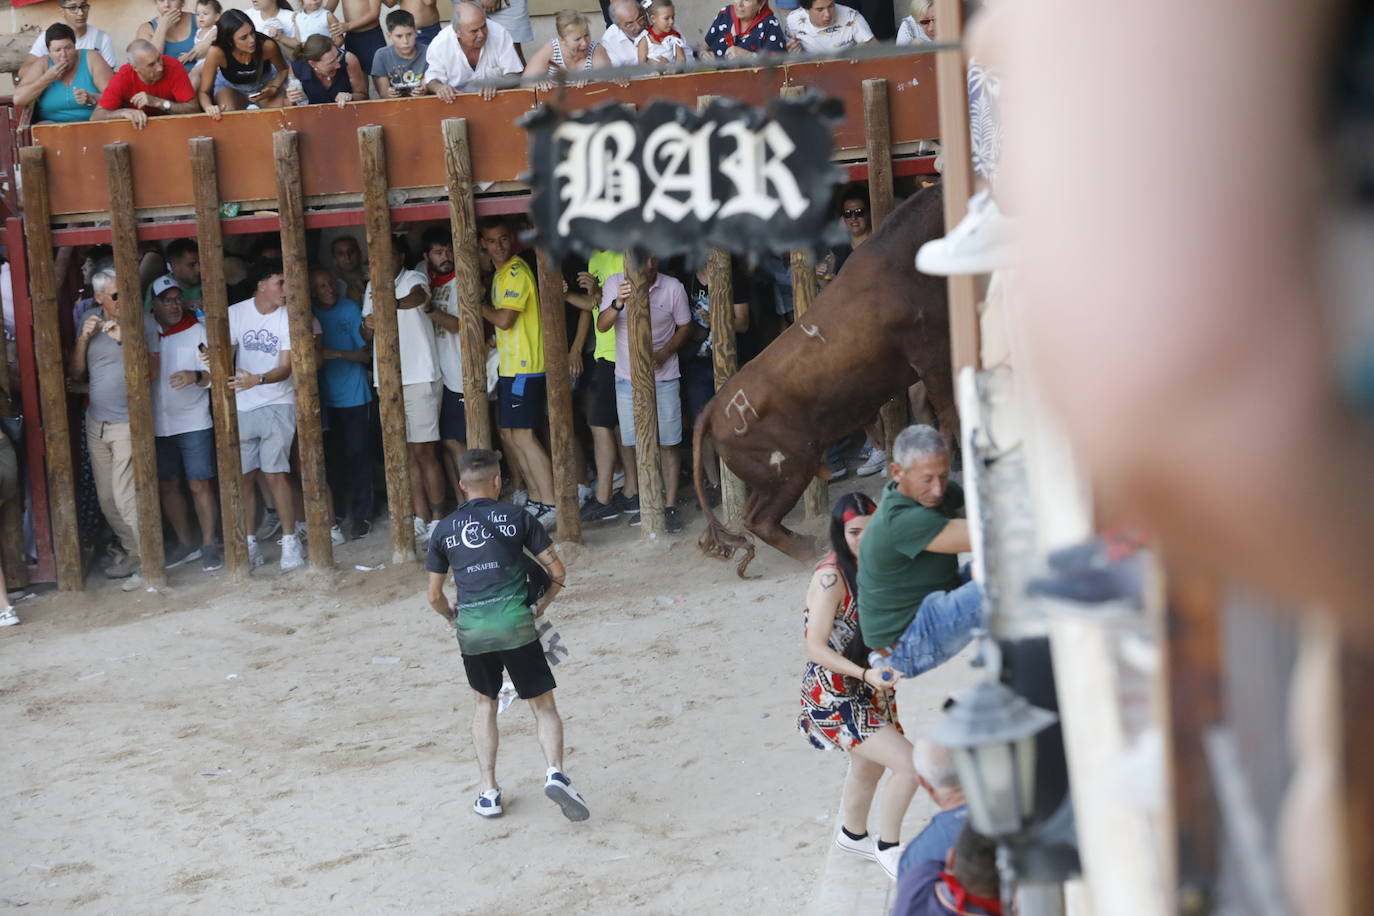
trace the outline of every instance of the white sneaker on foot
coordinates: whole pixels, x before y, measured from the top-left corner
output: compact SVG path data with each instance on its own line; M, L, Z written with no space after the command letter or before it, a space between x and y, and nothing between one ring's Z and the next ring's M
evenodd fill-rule
M3 611L0 611L0 628L17 625L21 622L15 610L12 606L6 606Z
M280 569L285 572L298 568L304 564L304 552L299 535L284 535L280 541L281 548Z
M478 796L473 805L474 812L484 817L494 817L502 815L501 796L501 789L485 789Z
M877 850L875 842L875 859L890 880L896 882L902 850L902 846L893 846L885 849Z
M346 539L339 525L332 526L330 532L331 541L334 546L338 546L346 543Z
M970 199L967 214L945 237L926 242L918 251L915 263L920 272L935 276L942 276L989 273L1010 263L1012 254L1013 222L1003 215L988 191L983 190Z
M135 572L121 583L120 589L125 592L130 592L142 589L144 584L139 573Z
M247 550L250 569L259 567L265 564L265 559L261 553L257 538L253 535L247 536Z
M855 471L856 475L860 477L872 476L887 468L888 459L886 451L879 448L873 448L863 463Z
M569 779L556 768L550 767L546 772L545 795L559 805L565 817L573 821L582 821L588 818L590 812L580 794L573 788Z
M869 860L876 860L876 842L873 836L867 833L858 840L852 839L841 830L836 833L835 844L837 848Z

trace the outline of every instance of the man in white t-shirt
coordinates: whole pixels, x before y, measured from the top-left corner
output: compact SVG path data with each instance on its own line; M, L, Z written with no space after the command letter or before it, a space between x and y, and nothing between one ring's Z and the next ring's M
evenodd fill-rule
M427 313L433 324L442 383L439 426L443 452L443 466L454 492L459 494L457 463L466 450L467 437L461 349L461 327L453 251L450 233L445 227L436 226L426 230L422 237L420 250L425 259L416 266L416 270L427 274L430 286L432 309ZM485 409L484 399L478 398L477 409Z
M64 22L72 28L76 36L76 50L97 50L114 71L121 66L112 38L102 30L87 24L90 8L89 0L62 0L59 4ZM45 31L39 31L21 70L21 79L29 67L46 58L48 53Z
M489 86L478 88L476 82L505 75L520 75L525 68L515 50L514 43L508 31L498 23L489 21L481 6L468 0L455 4L451 27L443 30L427 49L427 88L446 103L451 103L459 92L480 92L481 97L488 100L494 97L497 90Z
M636 43L639 36L648 26L646 14L643 8L633 0L617 0L610 5L610 12L614 23L606 29L599 45L604 48L613 66L627 66L639 64Z
M210 374L200 359L207 342L204 328L184 305L183 292L175 278L161 275L150 285L152 313L158 324L161 343L159 375L152 388L156 456L162 510L177 535L177 547L166 556L169 569L200 558L205 572L223 567L222 549L217 545L218 509L214 489L215 469L215 443L209 396ZM183 479L190 489L200 530L198 537L193 535L182 485Z
M230 345L234 348L236 372L227 382L235 393L241 452L243 519L246 532L256 530L256 474L262 472L273 498L282 527L280 568L285 572L304 564L303 520L298 517L299 498L291 477L290 457L296 429L296 403L290 358L291 343L283 267L280 261L260 260L253 265L252 274L256 282L254 296L229 307ZM254 534L247 537L250 566L257 567L265 562Z
M405 267L407 253L403 239L393 236L392 242L401 374L415 536L427 545L435 525L444 517L445 481L437 450L442 392L441 373L433 323L428 315L431 309L429 281L425 274ZM373 343L375 326L372 286L369 282L364 294L362 337ZM379 356L374 348L374 384L378 378L377 363Z
M836 51L855 45L874 41L874 35L864 17L853 8L839 4L832 0L800 0L800 6L787 16L785 26L789 38L787 49L794 52L821 53Z

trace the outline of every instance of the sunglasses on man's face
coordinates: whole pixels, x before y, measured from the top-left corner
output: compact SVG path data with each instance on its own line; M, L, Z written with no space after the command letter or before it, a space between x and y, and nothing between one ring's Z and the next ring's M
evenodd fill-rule
M846 219L862 218L867 212L863 209L850 209L842 211L842 217Z

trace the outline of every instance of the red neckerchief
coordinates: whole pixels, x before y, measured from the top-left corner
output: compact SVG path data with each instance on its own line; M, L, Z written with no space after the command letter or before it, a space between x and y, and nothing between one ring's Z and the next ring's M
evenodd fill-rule
M969 893L964 889L956 877L946 870L939 876L952 897L957 913L964 914L966 905L971 904L983 910L991 916L1003 916L1001 901L994 899L977 896Z
M455 276L455 271L451 271L446 274L435 274L432 267L426 264L427 273L428 273L431 286L441 286L446 284L453 280Z
M765 19L773 14L767 2L764 2L755 18L749 23L748 27L741 30L740 22L733 3L728 7L731 19L732 29L725 39L727 48L736 45L738 38L742 38L748 34Z
M164 331L159 330L159 337L164 338L188 329L196 325L197 322L193 314L186 312L179 322Z
M656 43L660 43L672 35L681 38L680 33L675 29L671 29L664 33L656 33L651 26L647 30L652 40Z

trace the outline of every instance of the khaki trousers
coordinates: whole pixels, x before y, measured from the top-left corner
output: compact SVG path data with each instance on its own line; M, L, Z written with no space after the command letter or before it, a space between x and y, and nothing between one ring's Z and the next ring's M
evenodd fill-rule
M86 420L86 435L93 476L102 512L125 551L135 558L139 555L137 504L129 423L105 423Z

